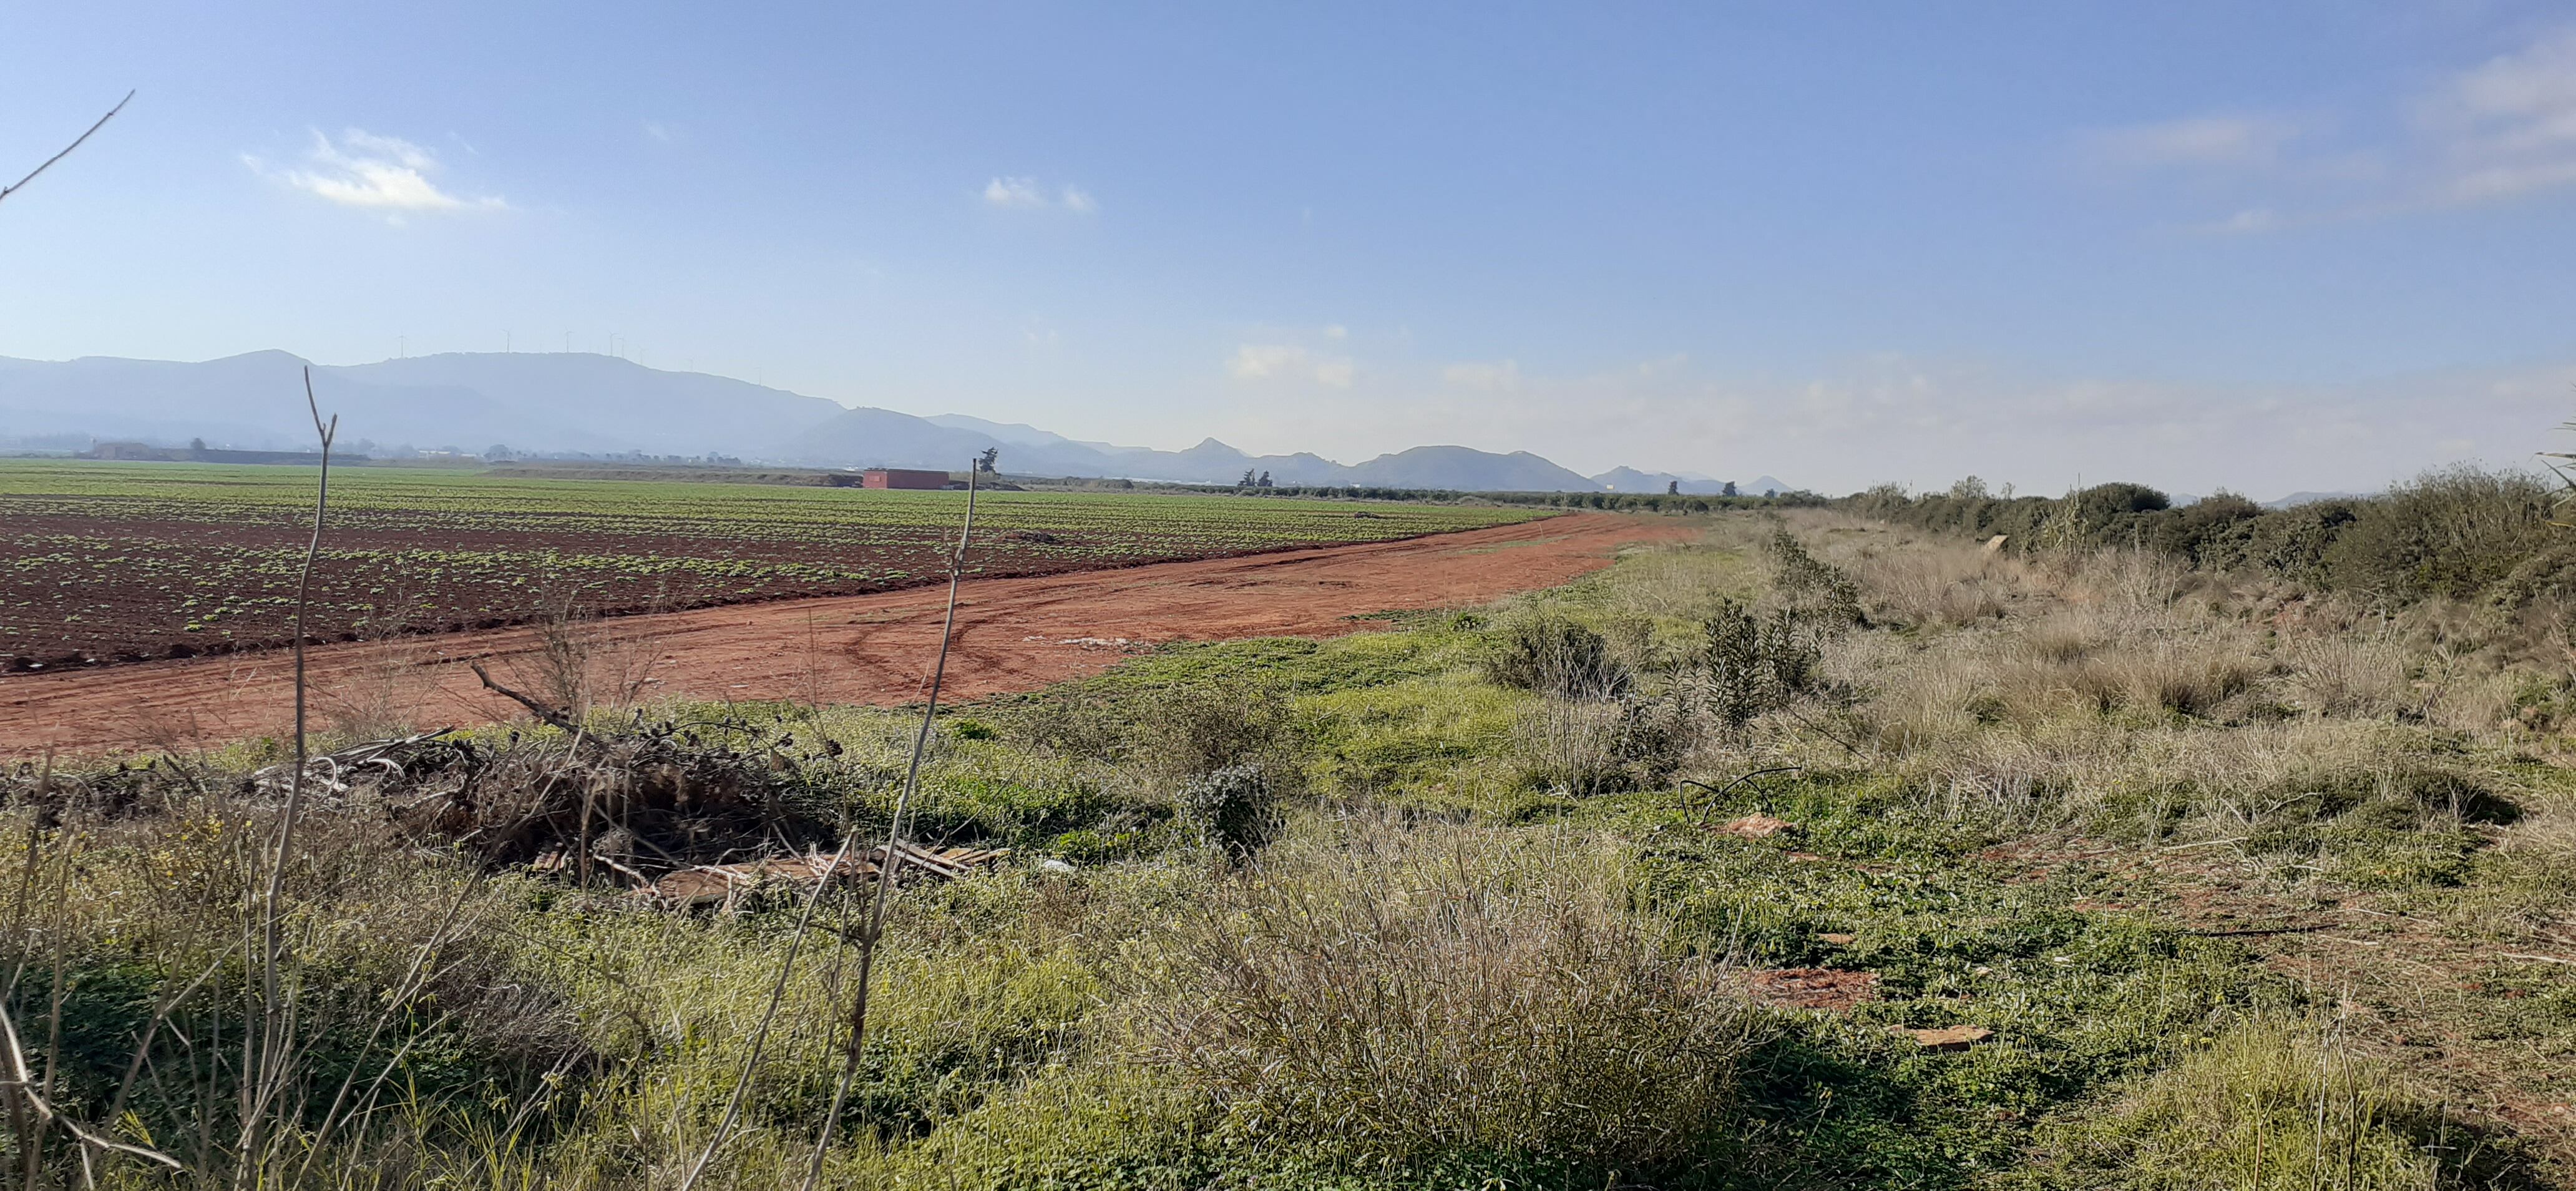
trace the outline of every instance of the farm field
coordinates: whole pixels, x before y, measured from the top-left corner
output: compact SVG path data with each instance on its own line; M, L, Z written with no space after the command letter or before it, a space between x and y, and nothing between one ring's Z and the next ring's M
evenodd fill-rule
M2568 688L2520 710L2507 698L2562 663L2506 639L2419 685L2456 609L2376 610L2322 599L2284 619L2271 584L2128 548L1984 552L1977 541L1807 510L1781 518L1574 519L1330 551L1306 598L1352 608L1397 585L1340 581L1446 567L1522 577L1543 538L1654 530L1566 585L1478 601L1468 589L1332 638L1207 636L1007 694L963 685L941 714L749 691L592 702L572 732L526 719L439 734L443 718L317 732L279 962L307 1047L279 1078L300 1103L327 1103L367 1055L343 1123L244 1147L236 1066L187 1062L226 1024L260 1020L259 970L239 959L261 886L250 845L280 830L280 740L0 766L1 869L54 954L26 967L13 1028L56 1074L58 1113L211 1185L648 1188L817 1186L1269 1191L1888 1189L2538 1191L2576 1172L2576 795ZM1215 605L1267 583L1240 611L1294 606L1299 554L979 585L955 673L988 677L1017 655L990 649L1112 601ZM879 921L862 883L810 880L816 855L897 836L957 865L897 883ZM9 679L11 693L226 668L206 659ZM862 1063L846 1062L860 931L882 920ZM937 630L874 616L941 600L925 591L855 598L917 659ZM170 1185L135 1152L99 1152L99 1186ZM83 1155L59 1141L43 1157L72 1186ZM652 618L743 622L788 606Z
M1572 580L1610 565L1623 551L1695 536L1688 520L1586 512L1431 537L969 583L962 592L947 690L955 697L974 698L1032 690L1095 673L1163 645L1271 636L1326 638L1390 627L1405 614L1468 605ZM919 699L944 626L945 586L634 616L580 627L570 634L661 698L892 706ZM68 755L223 743L286 732L293 722L292 670L275 653L23 672L0 683L0 762L56 751ZM525 709L482 689L466 663L478 659L542 685L551 626L535 625L393 640L322 644L308 651L311 682L323 720L337 727L393 721L469 724L512 720ZM602 672L606 687L626 684Z
M334 471L330 517L310 615L316 637L341 640L519 624L565 608L605 615L898 589L933 579L963 509L963 493L660 482L489 478L470 471L352 468ZM0 462L0 670L18 671L259 649L285 643L298 565L307 540L315 474L310 468L28 460ZM981 497L970 576L1015 577L1410 537L1529 520L1528 510L1179 496L988 492Z

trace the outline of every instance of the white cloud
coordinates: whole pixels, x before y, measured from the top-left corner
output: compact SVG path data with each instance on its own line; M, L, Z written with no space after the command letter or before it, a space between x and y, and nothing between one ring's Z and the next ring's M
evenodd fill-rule
M2238 206L2236 215L2193 225L2200 232L2247 233L2509 200L2576 187L2576 26L2539 34L2515 50L2464 68L2413 96L2397 96L2364 127L2377 130L2341 145L2320 144L2329 121L2273 115L2209 115L2095 133L2086 142L2095 160L2131 169L2175 171L2205 198L2214 194Z
M406 213L506 208L500 197L465 198L441 189L431 178L441 167L435 155L419 145L397 138L348 128L337 141L317 131L304 157L304 168L279 171L271 175L296 188L337 204L379 211L396 220ZM270 173L259 159L246 156L245 162L263 174Z
M1091 214L1097 211L1097 202L1089 192L1077 186L1064 184L1051 196L1049 190L1034 178L1022 176L997 176L990 180L980 194L988 205L1006 208L1041 209L1058 207L1077 214Z
M2090 140L2094 153L2108 163L2130 167L2233 166L2270 163L2278 159L2284 147L2301 134L2300 125L2284 117L2267 115L2212 115L2099 131Z
M2576 183L2576 27L2540 37L2520 51L2498 56L2460 75L2422 106L2422 124L2440 146L2449 177L2440 197L2464 203L2505 199Z
M1442 370L1442 378L1445 384L1456 387L1489 392L1509 392L1518 390L1522 378L1516 360L1506 359L1498 362L1463 362L1450 364Z
M2538 191L2576 184L2576 159L2556 161L2489 165L2469 170L2452 180L2446 192L2447 196L2463 204L2512 198Z
M641 126L646 136L658 142L669 143L674 139L674 133L666 124L652 120L643 120Z
M1309 381L1334 388L1349 389L1357 377L1355 362L1347 357L1320 354L1302 346L1279 344L1242 344L1227 364L1227 370L1235 379L1250 382L1282 380Z
M1048 205L1048 199L1032 179L1019 177L994 177L982 191L984 200L991 205L1006 207L1042 207Z
M2460 76L2451 87L2450 102L2469 119L2487 124L2498 148L2510 150L2559 148L2576 143L2576 27L2543 37L2519 52L2498 57Z
M1340 340L1348 337L1348 328L1339 324L1331 324L1322 328L1322 333L1326 339Z

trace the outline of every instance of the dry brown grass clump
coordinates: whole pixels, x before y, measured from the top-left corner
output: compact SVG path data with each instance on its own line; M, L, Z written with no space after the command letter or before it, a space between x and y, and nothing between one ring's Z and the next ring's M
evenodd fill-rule
M1715 965L1669 954L1664 924L1627 909L1627 879L1615 850L1606 842L1564 831L1502 833L1372 820L1274 847L1241 878L1224 884L1163 940L1149 995L1139 999L1150 1054L1228 1105L1246 1126L1394 1157L1453 1147L1660 1162L1687 1155L1731 1110L1735 1063L1747 1046L1750 1020L1740 1003L1723 993Z

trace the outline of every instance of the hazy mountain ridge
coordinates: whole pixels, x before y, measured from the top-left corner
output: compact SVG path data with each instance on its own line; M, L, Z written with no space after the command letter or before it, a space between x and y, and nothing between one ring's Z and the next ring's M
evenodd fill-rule
M1675 490L1687 495L1721 495L1729 482L1694 473L1646 472L1623 466L1589 478L1606 491L1621 493L1664 493ZM1768 491L1788 492L1792 490L1786 483L1764 474L1748 482L1736 482L1738 495L1759 496Z
M1275 484L1431 488L1464 490L1663 492L1673 479L1691 493L1716 493L1722 484L1694 474L1640 472L1628 467L1588 478L1529 452L1496 453L1449 445L1421 446L1347 466L1311 453L1253 456L1212 438L1178 452L1126 447L958 414L923 417L874 407L845 408L834 402L709 374L667 372L613 357L579 353L452 353L345 366L311 365L324 409L341 413L345 442L482 452L499 445L525 452L721 456L829 467L889 465L958 468L985 449L1000 449L1006 471L1221 484L1268 472ZM283 351L264 351L198 363L92 357L56 362L0 358L0 440L77 435L174 443L201 437L213 445L254 449L309 447L311 431L301 398L303 360ZM1766 477L1738 490L1750 494L1784 486Z

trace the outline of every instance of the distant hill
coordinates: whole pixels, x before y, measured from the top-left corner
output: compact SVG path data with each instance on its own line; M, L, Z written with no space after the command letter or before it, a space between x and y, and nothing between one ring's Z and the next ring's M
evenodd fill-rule
M945 427L982 433L998 441L1019 446L1032 447L1081 446L1104 451L1115 451L1123 449L1103 442L1079 442L1058 434L1020 423L999 423L963 414L945 414L925 417L921 420Z
M663 372L616 358L589 354L451 354L351 366L312 366L327 408L339 411L351 437L382 443L479 451L492 445L561 451L744 455L841 411L833 402L705 374ZM246 449L293 449L309 445L312 433L302 399L301 358L270 350L196 364L94 357L60 363L0 359L0 435L80 433L102 438L207 439L211 444Z
M962 468L977 453L998 447L1006 471L1035 475L1104 477L1219 484L1266 472L1281 485L1429 488L1469 491L1661 491L1675 478L1690 492L1716 492L1719 484L1703 476L1616 469L1596 481L1528 452L1496 453L1449 445L1416 447L1348 466L1310 453L1254 456L1212 438L1179 452L1127 447L954 413L924 418L883 408L858 408L724 377L658 370L615 357L578 353L451 353L349 366L311 366L325 409L341 413L345 446L398 455L403 447L481 453L500 445L522 454L713 456L824 467L899 466ZM97 357L58 362L0 359L0 441L127 440L174 446L199 438L215 449L304 450L312 437L302 401L301 358L268 350L198 364ZM1751 495L1779 484L1766 478L1740 487Z
M1466 491L1595 491L1599 487L1587 478L1525 451L1499 455L1457 446L1425 446L1379 457L1347 469L1349 477L1335 482L1372 486L1436 488Z
M801 464L819 466L934 466L963 471L967 462L988 448L999 447L1016 461L1020 452L1012 445L978 431L941 426L917 417L888 410L866 407L841 411L813 426L782 436L762 446L755 455Z
M1717 495L1723 493L1727 481L1692 473L1646 472L1623 466L1590 478L1607 491L1625 493L1666 493L1677 483L1680 493L1691 495ZM1738 495L1759 496L1768 491L1791 492L1789 485L1766 475L1737 485Z

